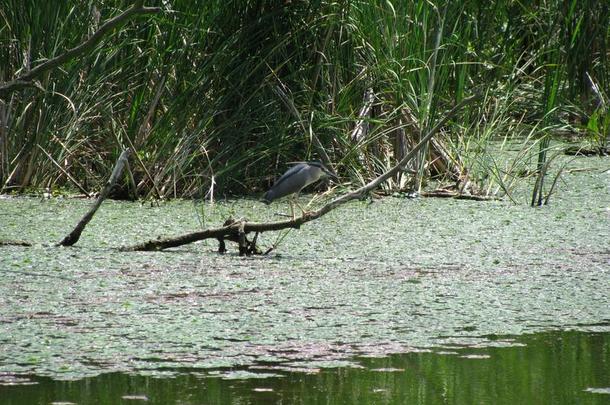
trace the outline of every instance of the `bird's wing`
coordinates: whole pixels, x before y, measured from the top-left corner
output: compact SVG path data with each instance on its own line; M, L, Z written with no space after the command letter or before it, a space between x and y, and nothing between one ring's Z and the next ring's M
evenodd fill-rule
M277 186L293 175L300 171L303 167L304 163L300 163L292 167L288 170L274 183L273 187Z

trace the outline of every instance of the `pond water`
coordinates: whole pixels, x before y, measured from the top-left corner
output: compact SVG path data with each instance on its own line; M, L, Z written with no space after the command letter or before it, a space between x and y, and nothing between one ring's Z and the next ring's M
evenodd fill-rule
M336 404L385 404L389 403L412 404L418 403L433 404L459 403L464 404L607 404L609 399L608 376L610 372L610 341L607 334L562 331L537 333L516 338L494 337L494 344L481 348L463 346L393 355L382 358L356 358L350 367L297 370L269 368L269 364L247 369L240 368L221 370L187 370L169 379L138 374L113 373L74 381L59 381L44 377L33 378L30 385L0 386L2 405L69 403L111 405L119 403L174 404L266 404L271 403Z
M54 248L47 244L62 239L91 203L72 199L0 198L0 239L35 241L35 247L0 246L0 404L69 402L84 403L115 403L119 400L153 403L253 403L266 401L352 403L362 396L364 403L501 403L602 403L610 400L610 288L610 165L605 158L578 158L570 166L551 205L536 209L506 201L477 202L464 200L387 198L379 201L350 203L286 236L271 256L238 257L234 248L224 257L215 253L215 243L200 243L163 252L121 253L115 248L161 236L176 235L201 228L200 222L214 226L233 214L256 220L274 219L274 213L287 207L281 203L268 207L252 199L223 202L196 211L192 202L175 201L155 206L106 201L74 248ZM273 245L278 234L262 234L262 247Z

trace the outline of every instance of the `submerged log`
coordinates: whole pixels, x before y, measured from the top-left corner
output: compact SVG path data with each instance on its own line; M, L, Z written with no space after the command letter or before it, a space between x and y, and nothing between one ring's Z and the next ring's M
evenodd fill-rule
M588 147L570 146L565 149L564 152L565 155L574 156L583 156L587 157L596 156L608 156L610 153L610 149L603 147Z
M439 189L440 190L427 191L423 191L419 194L423 197L449 198L469 200L482 201L496 201L501 199L499 197L468 194L465 194L458 191L453 191L449 190Z
M0 246L18 246L31 247L32 245L32 243L24 241L14 240L0 240Z

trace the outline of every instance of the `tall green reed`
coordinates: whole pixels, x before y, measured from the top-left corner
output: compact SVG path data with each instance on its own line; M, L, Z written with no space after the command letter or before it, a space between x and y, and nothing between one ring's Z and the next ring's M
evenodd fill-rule
M575 102L589 89L578 84L583 70L588 70L601 87L608 83L607 48L608 31L601 18L608 10L594 2L553 1L538 5L511 2L385 1L255 1L151 0L146 4L165 8L159 15L134 19L109 37L90 54L69 62L40 81L45 91L29 89L0 104L0 186L4 191L44 186L55 187L73 186L65 171L88 189L96 188L104 179L123 146L134 147L136 159L131 166L134 185L123 184L122 194L132 187L139 196L165 197L206 195L213 186L217 199L232 193L260 193L285 167L283 162L313 158L329 159L343 176L361 184L391 166L451 105L474 91L488 91L485 105L469 109L449 123L437 140L449 147L452 161L464 172L492 170L472 177L499 180L483 188L491 193L513 183L492 173L494 165L472 163L482 143L507 136L505 131L516 132L512 118L528 126L547 127L557 119L545 98L540 98L540 83L554 83L548 55L557 55L558 83L569 83L556 88L553 105L560 106L568 100ZM1 80L8 81L20 71L83 41L100 22L121 12L130 2L113 0L48 5L44 2L4 0L0 6L0 26ZM415 178L407 173L384 185L387 189L423 187L434 167L429 148L412 167L418 174ZM368 88L375 94L369 114L359 117ZM368 130L356 140L351 135L358 121L366 123ZM565 27L558 36L553 24ZM535 137L522 146L529 151ZM547 116L545 126L535 123Z

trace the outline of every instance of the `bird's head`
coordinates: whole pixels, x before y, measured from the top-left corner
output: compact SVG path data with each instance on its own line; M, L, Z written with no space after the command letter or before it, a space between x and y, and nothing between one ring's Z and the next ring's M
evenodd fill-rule
M321 170L322 172L322 177L329 177L336 181L339 181L338 177L325 166L324 166L322 162L315 160L316 161L311 161L305 162L310 166L315 167Z

